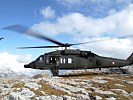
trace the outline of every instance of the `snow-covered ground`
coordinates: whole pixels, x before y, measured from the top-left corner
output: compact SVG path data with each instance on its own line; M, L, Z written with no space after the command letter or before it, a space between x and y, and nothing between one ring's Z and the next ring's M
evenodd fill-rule
M14 74L13 73L14 77L12 77L11 73L9 74L10 78L6 76L6 78L5 79L3 75L0 79L0 99L3 100L103 100L101 99L112 100L118 99L127 100L132 100L133 98L133 75L127 74L126 75L122 74L110 74L100 71L90 71L73 71L68 73L66 74L68 75L62 75L59 77L53 77L47 73L45 72L42 73L33 77L21 77ZM71 74L69 73L73 74L75 75L69 75ZM7 72L6 75L8 75Z

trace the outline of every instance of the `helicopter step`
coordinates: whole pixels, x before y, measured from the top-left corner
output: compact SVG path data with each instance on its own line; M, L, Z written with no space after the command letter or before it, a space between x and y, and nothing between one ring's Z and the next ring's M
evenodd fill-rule
M57 66L54 67L54 68L50 70L53 76L58 76L59 75L59 71Z

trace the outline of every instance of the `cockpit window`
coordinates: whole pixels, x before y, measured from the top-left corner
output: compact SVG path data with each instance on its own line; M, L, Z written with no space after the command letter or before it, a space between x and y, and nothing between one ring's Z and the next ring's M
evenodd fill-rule
M44 56L42 55L40 56L35 60L38 61L42 62L44 60Z
M41 57L40 56L39 61L42 61L43 59L43 57Z

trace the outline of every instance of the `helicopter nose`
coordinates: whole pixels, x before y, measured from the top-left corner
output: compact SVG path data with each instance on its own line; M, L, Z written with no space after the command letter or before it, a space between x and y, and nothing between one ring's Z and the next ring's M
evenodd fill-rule
M32 62L23 66L25 67L23 68L31 68L36 69L34 65L34 62Z
M25 67L23 68L29 68L31 67L27 64L23 66Z

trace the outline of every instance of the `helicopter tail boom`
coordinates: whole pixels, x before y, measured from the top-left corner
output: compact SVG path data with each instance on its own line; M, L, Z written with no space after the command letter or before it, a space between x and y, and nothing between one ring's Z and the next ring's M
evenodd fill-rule
M133 63L133 52L127 59L127 60L129 63L129 65L132 65Z

